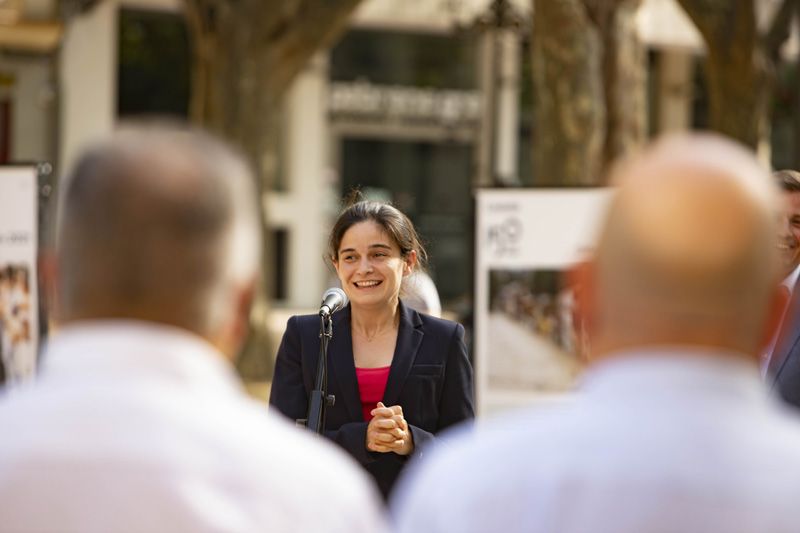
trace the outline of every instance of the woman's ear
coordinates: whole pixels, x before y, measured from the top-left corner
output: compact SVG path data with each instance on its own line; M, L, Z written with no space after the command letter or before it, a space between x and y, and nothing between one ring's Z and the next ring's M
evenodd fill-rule
M413 271L417 264L418 258L416 250L411 250L405 255L404 260L404 268L403 275L405 276L410 275Z

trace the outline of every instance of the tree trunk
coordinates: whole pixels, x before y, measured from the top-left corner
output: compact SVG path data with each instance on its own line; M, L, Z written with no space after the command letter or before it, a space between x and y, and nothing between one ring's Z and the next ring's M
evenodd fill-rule
M192 100L190 107L192 120L223 135L242 149L260 173L266 177L275 172L271 164L264 165L264 147L271 144L270 129L263 126L274 121L283 96L293 80L317 50L327 48L345 28L347 21L360 0L237 0L183 0L194 44Z
M270 190L278 167L278 140L280 133L280 109L283 97L294 78L304 67L317 50L327 48L344 29L359 0L184 0L185 11L193 40L192 99L190 105L190 119L227 139L242 150L259 176L258 189L262 207L265 192ZM265 217L263 215L265 243L262 265L262 289L254 307L250 338L239 360L239 369L246 380L268 379L272 370L266 315L267 300L266 287L271 277L273 259Z
M597 13L596 21L603 43L603 84L607 119L603 157L603 171L617 158L641 146L647 139L647 74L646 51L638 36L635 19L642 0L585 0L591 14L593 5Z
M762 139L768 139L769 131L768 103L771 90L773 72L761 39L758 33L754 0L731 0L724 2L712 0L678 0L700 32L707 47L706 67L710 107L710 128L756 149Z
M534 0L534 10L532 39L535 128L533 139L534 172L537 185L587 185L597 182L601 170L606 118L602 80L602 40L596 27L592 24L582 0Z
M534 163L538 185L595 185L601 182L607 166L618 157L641 145L647 138L646 57L636 32L635 17L642 0L534 0L533 62L535 95L536 131L534 138Z

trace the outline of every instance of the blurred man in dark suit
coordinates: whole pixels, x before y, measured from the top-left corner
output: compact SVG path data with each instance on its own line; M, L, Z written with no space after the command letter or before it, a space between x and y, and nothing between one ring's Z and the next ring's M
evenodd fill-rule
M784 400L793 406L800 407L800 293L797 286L800 273L800 173L792 170L781 170L772 174L781 190L781 209L779 231L777 244L780 254L784 278L781 284L781 288L786 299L786 305L779 332L765 352L762 367L767 379Z

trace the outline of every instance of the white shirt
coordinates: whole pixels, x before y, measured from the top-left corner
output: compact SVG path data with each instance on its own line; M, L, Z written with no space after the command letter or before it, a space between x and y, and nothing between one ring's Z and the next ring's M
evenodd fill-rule
M266 413L266 407L246 397L229 363L206 342L182 330L136 322L108 321L71 326L56 334L45 355L42 375L33 387L10 394L0 402L0 531L19 532L295 532L316 531L344 533L382 531L384 527L377 496L356 464L333 446Z
M793 533L800 531L800 423L768 396L754 363L706 354L667 355L655 352L607 361L592 369L576 402L549 410L530 410L510 415L470 434L463 431L411 469L407 478L402 479L392 509L400 533L446 532L609 533Z

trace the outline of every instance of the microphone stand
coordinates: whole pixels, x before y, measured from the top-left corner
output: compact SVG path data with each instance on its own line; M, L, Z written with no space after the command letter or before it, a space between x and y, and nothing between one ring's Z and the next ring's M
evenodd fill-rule
M317 368L317 372L314 391L313 389L309 396L309 406L305 426L311 430L318 434L322 434L325 426L325 416L327 407L333 406L335 401L334 395L327 395L327 355L329 342L333 335L332 320L332 314L320 312L320 353Z

